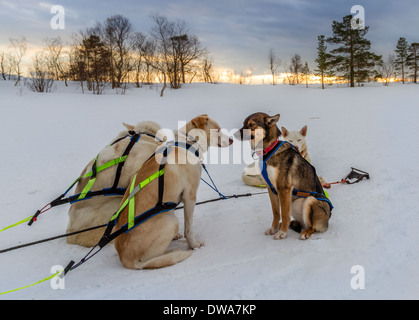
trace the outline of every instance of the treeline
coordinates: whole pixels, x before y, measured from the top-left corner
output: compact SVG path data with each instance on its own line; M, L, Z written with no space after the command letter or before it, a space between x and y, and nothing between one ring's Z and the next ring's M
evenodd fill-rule
M318 36L317 54L315 61L316 65L314 71L310 70L307 62L303 63L300 54L294 54L289 64L284 66L284 82L292 85L302 83L308 83L311 74L320 77L323 90L326 79L329 83L340 82L346 82L349 86L362 85L364 82L382 80L386 86L391 79L399 78L403 83L409 78L417 84L419 53L419 43L415 42L409 44L406 39L401 37L396 44L394 52L385 59L371 51L371 42L365 37L370 27L354 28L352 24L352 15L344 16L342 21L332 21L332 34L329 38L324 35ZM276 84L281 61L276 56L274 50L270 49L268 56L269 66L272 76L272 84ZM332 49L328 50L327 44L331 45Z
M33 80L42 79L63 80L67 86L69 81L76 81L80 83L83 92L87 90L95 94L101 94L106 86L116 89L126 90L128 84L133 83L138 87L147 84L159 82L164 84L162 92L167 85L174 89L180 88L182 84L194 81L214 82L218 81L219 76L215 74L213 63L208 51L201 43L198 37L191 33L186 22L182 20L170 21L167 17L154 13L151 17L153 24L151 30L147 33L134 30L132 23L125 17L121 15L113 15L105 20L74 35L72 41L69 45L65 45L59 37L45 39L45 49L36 55L29 67L29 72ZM18 76L16 84L20 81L22 73L22 58L26 52L26 38L20 39L11 39L11 49L7 52L0 53L0 71L4 80L13 73Z
M150 15L153 25L147 33L134 30L132 23L123 15L114 15L73 35L71 43L66 45L59 37L44 39L45 47L43 51L36 54L28 68L30 77L26 80L28 87L32 90L40 92L50 92L54 80L62 80L67 86L69 81L74 81L79 83L83 92L101 94L105 88L109 87L123 93L129 84L140 88L145 84L162 83L161 96L167 85L174 89L180 88L182 84L197 81L215 83L219 82L221 75L216 72L208 51L201 43L198 37L191 32L186 22L182 20L170 21L167 17L157 14ZM346 83L352 87L371 81L383 81L386 86L395 79L402 81L411 80L417 84L419 53L419 42L409 42L402 36L395 45L395 51L384 58L371 51L371 42L366 36L370 27L354 28L352 15L347 15L340 21L332 21L331 36L319 35L314 69L312 70L299 54L292 55L291 60L283 65L273 49L268 50L268 64L272 79L271 84L278 84L280 72L284 82L292 85L312 82L313 74L319 78L323 89L326 83ZM23 59L27 51L27 40L23 37L19 39L10 38L10 50L0 52L0 75L2 79L15 79L15 85L20 83L23 73ZM246 71L238 74L234 71L225 74L223 80L240 84L251 84L253 77L253 67Z

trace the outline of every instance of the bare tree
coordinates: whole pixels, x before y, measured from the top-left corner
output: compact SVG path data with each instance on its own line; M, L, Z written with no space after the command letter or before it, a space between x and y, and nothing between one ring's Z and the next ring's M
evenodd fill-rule
M15 86L20 82L22 71L22 65L21 65L23 57L26 55L27 49L27 41L25 37L20 37L22 38L9 38L9 39L11 46L11 59L13 71L16 72L17 78L16 83L15 81Z
M133 31L132 23L126 18L121 15L115 15L106 19L104 26L104 35L109 49L111 60L111 69L112 87L120 87L126 77L132 68L129 57L129 40Z
M186 83L186 75L189 73L196 74L196 73L191 66L192 62L197 60L204 56L207 52L206 48L202 47L202 46L197 36L190 34L189 29L185 21L179 19L175 24L175 34L179 34L173 39L176 39L175 47L177 56L179 60L179 64L181 79L182 83Z
M3 80L7 80L6 77L6 73L7 65L6 67L7 59L6 54L3 50L0 54L0 69L1 75L3 79Z
M302 71L303 65L301 61L301 56L298 54L294 54L291 59L290 71L293 75L295 80L294 81L295 84L299 84L299 76Z
M8 52L5 57L6 61L5 66L6 64L6 73L8 76L8 80L11 80L12 78L13 68L14 62L12 54L9 52Z
M146 37L143 33L139 32L134 32L132 35L131 40L131 44L133 51L133 55L134 65L136 84L137 88L141 87L140 86L140 76L142 67L142 63L144 59L145 50L146 42Z
M416 83L417 83L419 58L419 43L412 43L409 47L408 51L409 51L408 61L408 65L411 69L413 73L413 82Z
M187 83L186 76L194 77L197 73L197 66L194 62L206 54L206 49L202 46L197 36L190 34L186 22L182 20L178 20L174 22L169 21L167 17L155 14L150 17L155 21L150 34L155 41L157 57L154 67L166 75L170 82L171 88L175 89L180 88L181 83Z
M11 78L12 71L13 67L13 60L11 55L10 52L8 52L2 51L0 54L0 70L3 80L10 80Z
M64 79L66 87L68 84L67 82L68 78L68 63L63 62L64 46L63 42L59 36L57 37L43 39L46 45L46 50L48 54L48 58L50 61L51 68L53 69L55 80L59 80Z
M249 67L247 71L246 72L245 77L245 81L246 79L249 86L252 83L253 77L254 68L253 67Z
M214 83L213 76L213 61L207 54L202 60L201 64L202 76L202 80L205 82L210 83Z
M181 63L180 59L182 43L188 41L188 37L186 33L181 35L175 35L171 37L170 38L173 50L172 53L172 73L171 71L172 79L172 87L175 88L180 88L181 78Z
M384 80L384 85L387 86L389 85L390 79L395 77L396 73L396 70L395 55L390 53L386 61L384 61L380 62L379 66L377 71L379 72L381 76Z
M292 72L292 67L285 63L284 68L284 74L285 76L283 80L285 84L286 83L288 82L288 84L293 85L295 84L295 80L293 75Z
M275 77L278 71L279 67L281 63L280 59L276 57L275 51L272 49L270 49L268 55L269 66L272 76L272 85L275 85L276 83Z
M166 87L166 82L168 77L172 87L174 87L176 82L172 80L173 68L174 70L173 61L173 48L171 39L174 35L174 24L168 21L167 17L156 14L153 14L151 17L154 22L153 26L150 33L154 41L156 55L153 64L153 68L157 69L157 72L162 74L163 79L162 80L164 84L161 93L161 97L163 94L163 92Z
M31 77L26 82L27 87L31 90L37 92L50 92L52 88L53 82L54 74L51 70L50 60L45 53L37 53L33 59L31 65L29 69Z
M245 84L246 80L244 73L241 70L240 74L238 74L235 72L234 71L234 76L236 80L236 83L241 85L244 84Z
M156 57L156 46L155 42L151 39L147 39L143 47L143 55L145 66L145 80L146 84L151 84L153 81L152 76L154 68L153 67L153 62L155 61Z

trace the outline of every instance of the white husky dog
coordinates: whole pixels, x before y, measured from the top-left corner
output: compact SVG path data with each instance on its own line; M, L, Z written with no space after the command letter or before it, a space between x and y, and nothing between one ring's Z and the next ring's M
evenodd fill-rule
M303 158L307 160L308 162L312 162L308 154L306 138L307 132L307 125L306 125L299 131L288 131L285 127L281 127L281 131L283 135L285 141L287 141L295 146L298 150Z
M114 140L98 154L96 168L122 156L127 147L130 142L133 133L145 133L140 136L138 141L134 143L123 165L117 187L125 189L128 187L130 180L140 167L156 150L163 140L154 137L161 128L156 122L150 121L139 122L136 126L123 123L126 129L118 134ZM101 225L106 224L114 213L118 210L123 195L113 195L109 196L99 195L91 198L72 203L69 209L69 220L67 228L67 233L71 233L84 229ZM100 228L90 231L81 233L67 237L67 243L91 247L97 244L104 232L104 228ZM114 183L118 165L113 165L108 168L97 173L96 179L90 191L95 191L112 187ZM81 193L89 181L90 177L86 177L79 180L76 186L75 194ZM82 176L92 171L93 159L86 166L81 174Z

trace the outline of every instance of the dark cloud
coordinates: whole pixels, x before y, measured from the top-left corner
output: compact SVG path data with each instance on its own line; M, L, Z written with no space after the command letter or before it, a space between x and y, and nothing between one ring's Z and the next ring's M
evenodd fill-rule
M152 22L149 16L153 13L159 13L167 16L171 19L183 19L189 24L191 32L199 36L214 58L216 64L231 68L239 72L252 67L255 73L267 72L267 51L272 47L283 61L288 61L293 53L299 53L313 68L318 35L322 34L331 35L331 24L333 20L341 20L343 16L350 14L350 10L353 5L361 5L365 8L366 24L371 27L367 36L372 42L377 53L386 55L392 52L399 37L404 36L410 42L419 41L419 2L415 0L394 1L388 0L361 0L354 2L346 0L217 0L207 1L195 0L99 1L63 0L59 2L66 8L66 30L53 31L48 24L52 16L49 9L54 3L17 0L1 0L0 5L0 46L7 44L8 38L23 35L33 44L42 45L42 40L47 36L60 35L65 38L80 30L117 13L121 14L130 19L136 30L147 33L151 29Z

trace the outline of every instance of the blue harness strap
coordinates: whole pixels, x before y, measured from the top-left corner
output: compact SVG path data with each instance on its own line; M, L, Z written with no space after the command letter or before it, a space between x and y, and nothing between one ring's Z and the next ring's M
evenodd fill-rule
M174 144L175 146L182 147L191 152L198 158L199 158L199 150L197 149L192 145L188 143L179 141L175 141Z
M283 141L280 143L263 158L263 154L259 160L259 164L261 171L263 177L271 191L276 195L278 195L276 189L272 184L269 178L267 171L267 162L273 154L277 152L277 151L284 143L288 143L294 150L296 148L292 144L286 141ZM303 191L295 189L294 188L291 195L302 198L306 198L309 196L313 196L318 200L327 202L329 205L331 210L334 208L331 202L325 194L322 188L321 192L316 191L316 192Z
M259 165L261 170L262 175L268 185L268 186L275 195L277 195L276 189L275 189L270 180L268 176L266 163L270 158L286 141L282 141L281 143L277 143L279 144L268 154L266 158L263 159L263 155L262 157L262 161L259 161Z
M326 195L318 192L313 192L303 191L295 189L293 189L292 194L293 196L301 198L306 198L310 196L312 196L316 198L316 199L320 201L324 201L328 203L331 209L333 209L334 208L331 202Z
M167 145L169 145L169 154L172 146L181 147L192 153L199 159L199 150L192 145L186 142L178 141L174 141L176 142L171 142ZM223 198L224 199L226 199L226 196L221 193L218 189L205 166L202 162L201 165L204 170L208 176L212 184L213 185L210 184L201 177L201 181L202 181L206 184L212 189L219 194L219 196ZM161 152L163 151L159 151L157 152Z

